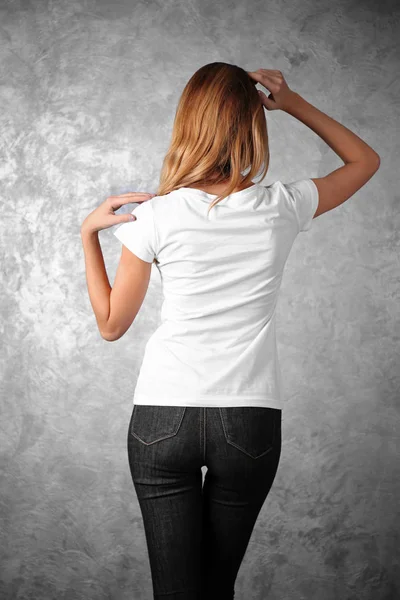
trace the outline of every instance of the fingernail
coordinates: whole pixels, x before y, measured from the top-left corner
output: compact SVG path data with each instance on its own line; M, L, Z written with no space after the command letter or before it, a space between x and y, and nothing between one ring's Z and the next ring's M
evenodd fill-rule
M129 218L131 218L129 219L133 221L137 219L136 218L135 216L131 214Z

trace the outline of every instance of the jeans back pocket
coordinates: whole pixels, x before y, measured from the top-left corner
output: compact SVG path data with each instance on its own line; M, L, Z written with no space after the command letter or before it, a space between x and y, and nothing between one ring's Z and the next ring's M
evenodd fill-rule
M129 434L136 438L144 444L149 445L175 436L178 432L184 416L186 408L185 406L171 406L145 405L135 404L133 410L129 427Z
M281 410L269 407L250 407L220 407L219 409L224 433L227 443L235 447L242 452L255 459L260 457L270 452L279 438L281 430Z

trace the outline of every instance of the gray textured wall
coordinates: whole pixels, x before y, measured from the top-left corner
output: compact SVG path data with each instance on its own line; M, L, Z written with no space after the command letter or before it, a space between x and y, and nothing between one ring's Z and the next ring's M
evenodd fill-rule
M2 252L1 443L1 599L146 600L152 597L143 526L127 463L126 437L133 391L146 340L157 325L161 303L159 273L153 269L149 290L137 320L121 341L109 345L98 333L86 289L80 226L85 216L110 194L156 190L162 160L168 145L177 100L188 78L203 64L217 60L239 64L250 71L260 67L282 69L291 87L364 138L382 156L381 168L371 181L345 204L315 220L312 231L298 236L287 265L278 310L279 348L286 391L281 462L275 483L261 512L237 580L237 600L393 600L400 596L399 325L399 46L395 39L400 29L394 2L262 2L200 1L132 2L128 0L2 1L0 5L1 75L0 95ZM266 182L324 175L342 163L314 133L285 113L267 113L272 160ZM120 243L106 229L100 235L111 284L120 256Z

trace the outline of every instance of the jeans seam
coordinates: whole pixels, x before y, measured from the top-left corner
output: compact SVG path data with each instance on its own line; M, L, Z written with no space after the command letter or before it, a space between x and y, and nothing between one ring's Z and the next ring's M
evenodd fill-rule
M205 464L206 460L206 436L207 418L207 409L208 408L204 407L204 427L203 425L204 432L204 436L203 455L203 461Z

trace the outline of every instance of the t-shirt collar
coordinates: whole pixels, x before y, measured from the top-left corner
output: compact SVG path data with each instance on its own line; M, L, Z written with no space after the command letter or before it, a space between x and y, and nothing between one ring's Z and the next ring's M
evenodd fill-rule
M249 187L239 191L232 193L227 197L220 201L218 204L228 202L232 205L238 205L241 203L242 199L250 195L254 195L258 190L261 184L255 183ZM208 202L211 202L219 196L216 194L211 194L204 191L200 189L187 187L182 187L173 191L180 191L198 196Z

